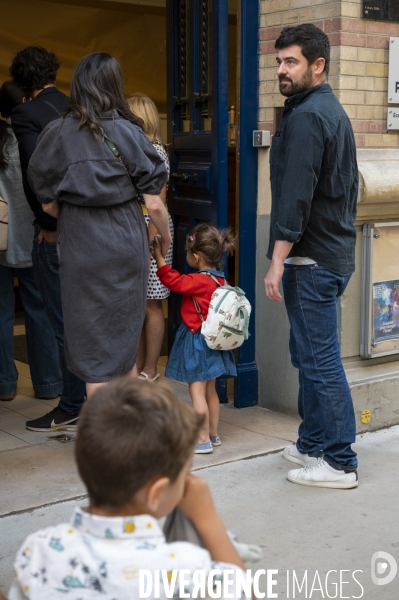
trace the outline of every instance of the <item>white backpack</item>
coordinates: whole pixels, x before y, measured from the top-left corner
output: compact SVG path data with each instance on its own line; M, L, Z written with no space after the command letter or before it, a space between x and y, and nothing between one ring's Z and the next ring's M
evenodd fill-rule
M238 287L230 287L225 280L225 285L221 285L215 276L208 272L204 271L204 275L209 275L218 286L212 295L206 320L203 317L198 302L193 298L194 304L202 322L201 332L209 348L219 350L231 350L242 345L244 341L249 337L248 327L251 310L251 306L245 295L244 291Z

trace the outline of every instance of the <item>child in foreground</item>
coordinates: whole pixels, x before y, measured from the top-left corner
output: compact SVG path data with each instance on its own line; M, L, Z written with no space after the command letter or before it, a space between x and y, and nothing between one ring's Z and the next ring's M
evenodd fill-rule
M47 528L29 536L18 553L15 563L15 579L8 596L8 600L85 600L97 598L107 600L139 600L139 569L166 571L188 569L192 573L197 570L204 570L206 576L213 569L244 569L244 565L236 552L216 511L207 484L189 472L194 450L203 418L182 402L169 387L131 378L114 381L99 389L86 402L81 413L76 442L76 457L78 469L89 495L89 508L76 508L71 522ZM171 512L177 506L192 521L206 549L187 542L167 543L157 520ZM161 581L160 598L166 598Z
M202 320L206 320L212 294L219 287L214 278L222 285L226 284L224 273L217 269L221 267L224 252L231 253L234 247L234 237L230 231L221 231L209 223L202 223L194 228L188 235L186 239L187 262L189 266L198 269L198 273L182 275L168 265L162 255L159 241L156 237L153 243L154 256L158 267L157 275L164 286L173 291L183 293L181 309L182 323L178 331L170 354L165 373L168 378L189 383L189 392L195 411L205 417L199 436L199 442L194 453L211 453L214 446L219 446L221 442L218 431L220 405L215 385L216 378L223 375L231 377L237 375L233 352L210 349L201 333Z

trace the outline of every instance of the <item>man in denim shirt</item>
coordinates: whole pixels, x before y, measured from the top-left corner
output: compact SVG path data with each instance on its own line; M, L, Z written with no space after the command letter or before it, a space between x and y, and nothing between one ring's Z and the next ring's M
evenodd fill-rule
M272 204L269 248L267 256L272 262L265 279L266 294L273 302L282 302L278 284L283 281L284 299L290 324L290 348L292 363L299 371L299 387L298 410L302 419L296 445L285 449L284 458L304 468L288 471L287 480L302 485L345 489L357 486L357 456L350 446L355 440L356 429L352 399L340 355L337 327L337 299L344 291L355 268L354 259L356 236L354 225L358 186L358 177L355 142L350 121L327 82L330 54L328 37L311 23L284 28L276 42L279 85L281 93L287 97L281 122L273 138L270 160L271 172Z
M33 241L32 258L35 281L40 292L57 342L59 363L62 377L62 394L58 405L45 415L26 422L26 429L46 432L59 429L75 430L80 409L84 401L85 383L67 369L64 348L64 327L61 300L61 290L59 276L59 264L57 252L57 220L44 212L39 201L31 188L27 179L27 173L29 161L36 147L38 137L49 122L60 117L69 104L69 98L55 87L55 80L60 63L54 54L39 46L28 46L17 53L13 60L10 71L14 82L27 92L31 100L14 108L11 115L12 123L19 145L23 184L27 200L34 214L35 233Z

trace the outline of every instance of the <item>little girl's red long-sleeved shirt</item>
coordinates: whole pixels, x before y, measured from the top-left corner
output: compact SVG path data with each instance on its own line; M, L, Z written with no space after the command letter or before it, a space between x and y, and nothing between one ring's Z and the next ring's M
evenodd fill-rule
M181 308L181 314L184 322L193 334L201 327L202 322L193 301L193 296L200 306L201 314L205 320L207 316L211 297L218 286L212 278L202 273L196 273L185 275L181 275L178 271L174 270L168 265L164 265L156 272L162 284L169 289L183 294L183 298ZM212 270L212 274L216 276L221 285L225 284L224 274L222 273L216 275Z

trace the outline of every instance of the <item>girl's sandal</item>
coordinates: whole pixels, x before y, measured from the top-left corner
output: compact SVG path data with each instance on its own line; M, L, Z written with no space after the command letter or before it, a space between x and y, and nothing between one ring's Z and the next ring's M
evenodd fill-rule
M155 382L160 376L160 375L161 374L157 373L154 378L150 378L148 374L142 371L138 376L138 378L151 382Z

